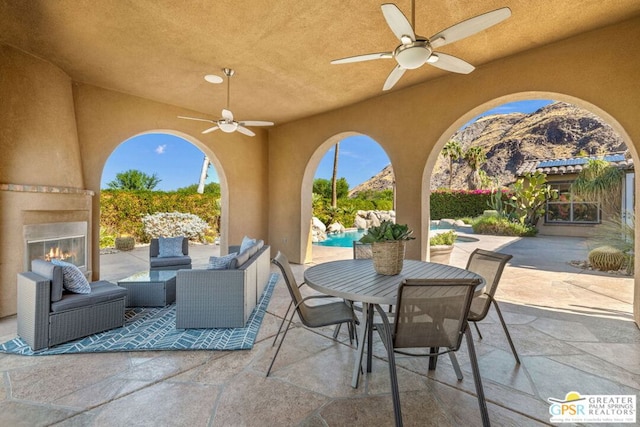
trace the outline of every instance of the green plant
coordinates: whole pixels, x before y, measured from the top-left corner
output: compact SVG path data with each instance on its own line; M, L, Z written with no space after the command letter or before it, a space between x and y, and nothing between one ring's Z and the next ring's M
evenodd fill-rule
M525 225L518 222L513 222L507 218L496 215L484 215L475 219L471 224L475 234L503 235L506 236L535 236L537 233L537 228Z
M367 232L360 240L361 243L369 243L389 241L408 240L412 240L416 238L410 236L414 231L409 229L408 225L404 224L396 224L390 221L384 221L378 226L370 227Z
M132 169L116 174L115 180L111 181L107 184L110 189L133 190L153 190L158 184L162 180L158 178L157 174L149 175L141 171L133 169Z
M99 241L100 249L111 248L115 246L116 233L109 229L101 226L100 228Z
M513 209L510 215L516 219L523 225L532 227L536 227L538 221L546 211L545 206L548 199L554 199L558 197L558 190L553 190L546 180L546 175L537 170L534 174L526 174L524 178L520 178L513 184L512 188L513 196L505 203ZM526 184L525 179L528 181Z
M457 237L457 233L453 230L449 230L449 231L438 233L430 238L429 242L430 246L434 246L445 245L449 246L453 245Z

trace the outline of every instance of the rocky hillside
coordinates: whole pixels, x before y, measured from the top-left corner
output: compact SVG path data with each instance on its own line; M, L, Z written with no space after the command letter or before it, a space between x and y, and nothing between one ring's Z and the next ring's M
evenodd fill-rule
M517 113L485 116L455 133L451 138L460 142L464 150L471 146L482 146L486 151L487 161L482 167L488 176L496 180L501 185L507 185L516 180L515 172L524 161L545 158L559 158L575 156L581 153L596 154L607 152L625 151L626 147L620 136L607 124L598 117L583 109L561 102L554 102L530 114ZM364 190L376 190L390 188L393 180L392 166L388 166L378 174L350 191L350 196ZM431 189L447 188L449 184L449 162L443 156L439 156L431 182ZM453 163L453 189L467 189L466 179L471 169L462 160Z

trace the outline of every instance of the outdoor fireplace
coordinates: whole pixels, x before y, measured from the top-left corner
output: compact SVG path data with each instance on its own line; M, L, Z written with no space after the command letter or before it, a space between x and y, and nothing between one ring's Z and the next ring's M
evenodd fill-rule
M49 261L57 259L74 264L83 271L87 272L87 222L66 222L62 223L34 224L24 226L25 243L26 247L25 254L25 269L30 270L32 260L39 259Z

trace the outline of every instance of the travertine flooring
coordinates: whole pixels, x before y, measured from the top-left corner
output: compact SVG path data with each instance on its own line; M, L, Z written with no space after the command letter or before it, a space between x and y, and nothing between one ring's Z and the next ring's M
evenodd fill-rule
M373 373L366 374L357 390L350 385L354 353L345 334L335 343L331 338L332 330L310 331L298 326L289 333L269 379L264 376L274 350L270 344L290 299L282 281L277 286L254 349L241 352L146 352L28 357L0 354L1 387L5 393L0 394L0 426L60 425L65 426L177 425L182 426L331 426L354 425L380 426L394 424L387 363L375 333ZM515 255L503 274L498 297L523 364L517 367L494 312L480 326L485 338L476 344L492 424L499 426L549 425L549 397L562 398L571 390L584 394L638 394L640 387L640 333L631 318L633 278L598 274L571 267L567 261L585 259L587 251L581 239L539 237L527 239L481 237L478 243L458 243L451 263L463 267L470 252L477 246ZM403 419L407 426L480 426L480 417L464 344L458 356L466 378L459 383L445 356L436 371L428 372L426 359L398 358ZM101 256L102 277L113 281L147 267L146 247L131 252ZM349 249L314 248L314 263L352 255ZM218 249L210 246L191 247L195 266L202 265ZM15 337L16 325L14 317L0 320L0 340ZM296 274L301 281L304 266L295 266Z

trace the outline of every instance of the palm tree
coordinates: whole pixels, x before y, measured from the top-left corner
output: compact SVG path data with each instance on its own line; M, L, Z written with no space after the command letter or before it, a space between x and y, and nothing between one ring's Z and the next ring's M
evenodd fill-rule
M449 189L452 189L453 171L452 167L453 165L453 161L457 161L461 158L463 154L462 149L460 142L453 140L449 140L444 146L441 152L442 155L449 160Z
M337 208L337 178L338 166L339 146L339 142L335 145L334 160L333 166L332 183L332 200L331 205L333 208Z
M483 148L479 146L475 146L473 147L469 147L465 152L463 157L471 169L471 173L468 178L469 189L473 190L478 189L481 185L481 178L479 172L480 168L486 161L486 154Z
M608 219L617 217L620 212L622 179L624 172L620 169L609 164L606 160L600 159L589 159L585 167L581 170L576 179L572 184L572 190L575 195L586 200L601 202L601 207L604 217Z

